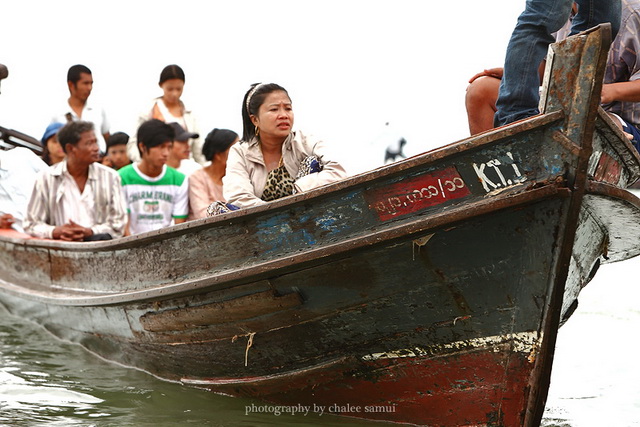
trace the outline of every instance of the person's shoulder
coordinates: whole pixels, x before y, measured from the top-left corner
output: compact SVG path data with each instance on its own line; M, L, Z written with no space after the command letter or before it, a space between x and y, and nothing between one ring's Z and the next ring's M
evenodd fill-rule
M135 169L133 164L129 164L121 168L116 172L120 177L122 181L123 185L126 184L132 183L136 181L141 181L141 184L145 182L143 178L139 175Z
M291 144L298 147L302 147L304 152L313 152L317 146L322 146L324 142L321 138L309 133L305 133L299 130L297 130L292 133L291 139Z
M292 132L292 140L294 141L298 141L304 143L314 143L320 140L317 136L311 133L304 132L300 130L297 130Z
M202 165L201 165L194 160L190 159L184 159L183 161L182 159L180 166L178 170L179 171L183 173L188 177L197 171L202 169Z
M167 165L164 177L166 181L175 185L182 185L186 178L185 174L172 167L168 166Z
M41 165L43 168L47 166L45 162L36 154L31 150L25 147L17 147L7 150L2 150L4 157L9 158L20 159L19 161L23 163L27 161L32 164Z
M104 164L97 162L95 162L91 165L95 168L98 173L107 175L112 176L119 176L119 175L118 171L117 171L111 167L103 165Z
M54 108L51 123L59 122L60 123L67 123L69 120L68 115L73 116L72 110L69 104L68 98L66 98L60 102L56 102Z
M248 141L241 140L234 144L230 148L230 153L234 152L239 154L244 157L248 153L257 153L261 151L260 146L257 139L253 138L252 140Z

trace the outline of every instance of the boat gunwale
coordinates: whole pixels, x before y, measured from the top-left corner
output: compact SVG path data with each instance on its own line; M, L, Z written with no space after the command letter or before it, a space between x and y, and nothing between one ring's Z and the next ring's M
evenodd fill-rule
M504 140L517 134L539 129L564 119L565 113L561 110L543 114L446 145L408 158L398 162L352 176L340 181L322 186L299 194L279 199L262 205L245 208L217 216L194 220L153 231L106 241L86 242L66 242L55 240L32 238L19 238L0 235L0 241L36 248L65 250L71 252L99 252L126 249L145 245L152 242L176 237L214 226L226 226L239 221L261 215L272 210L283 210L293 205L302 204L312 199L319 198L326 194L345 191L367 182L373 182L382 178L392 178L408 170L466 153L479 150L492 145L498 145Z
M554 183L517 193L503 193L497 196L456 207L437 214L419 215L412 222L393 225L387 228L318 248L311 248L303 253L297 253L258 263L246 268L230 268L226 271L214 272L207 277L175 283L160 285L152 288L110 293L98 293L94 291L81 292L77 290L73 292L64 292L64 288L55 288L55 292L45 292L51 287L43 286L44 291L29 290L25 292L26 287L10 283L0 279L0 288L19 296L49 304L68 306L105 306L163 300L200 293L204 290L214 291L228 288L239 282L256 281L275 275L294 265L305 267L320 259L324 261L361 248L390 244L403 237L419 235L434 229L454 226L459 223L509 209L514 209L552 198L570 198L571 190ZM226 285L220 288L217 284Z

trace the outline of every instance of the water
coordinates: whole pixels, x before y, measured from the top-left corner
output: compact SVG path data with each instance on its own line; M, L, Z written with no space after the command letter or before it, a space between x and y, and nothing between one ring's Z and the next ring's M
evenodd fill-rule
M162 426L183 425L206 426L379 426L392 424L360 421L315 414L301 415L246 414L246 409L253 401L215 395L209 392L159 380L147 374L103 361L76 345L61 342L38 326L12 316L0 309L0 426ZM640 346L636 338L640 324L640 291L634 278L640 271L640 258L621 263L603 266L594 280L582 293L578 310L560 331L547 408L543 422L544 427L640 426L640 405L638 357Z
M618 263L602 266L592 282L584 288L579 298L579 306L575 313L559 331L549 393L543 426L576 427L613 426L617 427L640 426L640 393L637 388L640 383L639 354L640 348L638 333L640 326L640 286L637 278L640 273L640 257Z
M38 326L13 316L0 307L0 426L58 426L62 427L83 426L157 426L189 425L198 426L274 426L286 424L292 426L379 426L384 424L347 419L310 413L307 417L300 415L246 414L246 407L255 402L247 399L231 398L157 379L151 375L104 361L77 345L62 342Z

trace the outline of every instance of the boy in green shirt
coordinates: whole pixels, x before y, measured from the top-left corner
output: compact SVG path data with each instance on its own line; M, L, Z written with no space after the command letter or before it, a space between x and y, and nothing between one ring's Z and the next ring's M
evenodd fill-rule
M129 216L127 234L136 234L159 229L171 225L172 221L176 224L184 222L188 214L188 182L185 175L166 165L173 142L174 134L173 128L167 124L157 119L152 119L142 123L137 132L138 149L141 155L141 161L124 167L118 171L121 178Z

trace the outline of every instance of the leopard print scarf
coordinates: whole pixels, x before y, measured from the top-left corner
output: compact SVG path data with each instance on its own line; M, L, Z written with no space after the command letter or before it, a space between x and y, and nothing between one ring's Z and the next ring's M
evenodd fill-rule
M266 182L261 199L265 201L270 201L294 194L294 184L295 180L292 178L282 162L281 158L279 167L268 173Z

